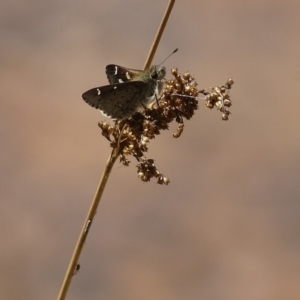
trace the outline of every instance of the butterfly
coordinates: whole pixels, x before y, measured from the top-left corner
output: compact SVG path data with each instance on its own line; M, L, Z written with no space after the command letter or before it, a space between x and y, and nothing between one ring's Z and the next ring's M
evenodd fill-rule
M104 115L112 118L113 119L125 119L131 117L136 112L152 107L153 103L159 98L162 92L164 84L166 72L166 68L159 65L155 65L144 71L122 67L114 64L108 64L105 71L110 84L103 86L91 89L82 94L82 98L90 105L100 110Z

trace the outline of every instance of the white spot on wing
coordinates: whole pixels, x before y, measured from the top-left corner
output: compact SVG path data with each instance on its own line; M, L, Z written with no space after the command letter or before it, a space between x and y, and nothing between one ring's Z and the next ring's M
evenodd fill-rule
M126 72L126 76L129 81L131 78L129 72Z
M114 89L117 89L117 86L115 86Z
M115 66L115 71L114 75L116 75L118 72L118 68L119 67Z
M97 92L99 96L101 93L100 89L98 87Z
M103 116L108 117L114 120L116 120L116 118L113 118L110 114L106 113L102 110L100 108L100 112L101 112Z
M117 80L120 82L118 83L123 83L125 82L121 79Z

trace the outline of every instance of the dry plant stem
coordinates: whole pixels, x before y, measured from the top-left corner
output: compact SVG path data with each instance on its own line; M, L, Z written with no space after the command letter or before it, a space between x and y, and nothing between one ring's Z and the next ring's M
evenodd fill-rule
M72 257L66 274L57 300L64 300L66 296L69 286L73 276L85 241L92 223L93 219L95 215L105 187L113 166L117 159L119 155L120 148L116 146L113 150L107 162L106 166L99 183L98 187L87 216L83 227L79 237Z
M76 245L67 271L58 296L57 300L64 300L67 294L71 281L76 269L80 255L86 239L94 217L101 199L102 195L113 166L120 154L120 142L125 125L120 133L117 145L113 150L107 162L106 166L99 183L98 187L82 229ZM161 37L167 22L173 6L176 0L170 0L168 6L164 15L161 23L150 51L144 68L149 68L159 43Z
M144 66L144 70L148 69L150 66L153 60L153 58L155 54L162 35L166 25L171 12L174 4L175 2L175 0L170 0L164 15L158 30L156 36L154 40L150 51L147 58L146 62Z

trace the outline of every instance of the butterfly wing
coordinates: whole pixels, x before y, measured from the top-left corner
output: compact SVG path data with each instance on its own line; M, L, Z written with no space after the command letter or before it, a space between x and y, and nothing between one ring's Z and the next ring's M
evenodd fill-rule
M141 70L131 69L112 64L108 65L107 65L105 70L109 83L112 84L124 83L130 81L132 81L134 77L138 76L142 71Z
M103 114L114 119L124 119L129 117L137 111L138 111L141 105L141 96L145 88L145 83L140 81L135 81L133 82L129 82L114 84L91 89L84 93L83 92L82 98L90 105L95 108L100 109Z

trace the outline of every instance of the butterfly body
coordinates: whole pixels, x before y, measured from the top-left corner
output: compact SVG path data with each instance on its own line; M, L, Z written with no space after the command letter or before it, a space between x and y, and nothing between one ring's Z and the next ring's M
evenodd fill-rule
M114 119L125 119L131 117L136 112L144 110L146 108L150 108L162 92L164 84L164 79L166 72L165 67L158 66L154 66L144 71L126 68L116 65L111 64L106 66L106 74L110 85L100 87L89 90L82 95L83 99L90 105L101 110L103 114Z

